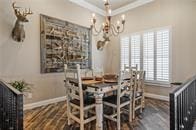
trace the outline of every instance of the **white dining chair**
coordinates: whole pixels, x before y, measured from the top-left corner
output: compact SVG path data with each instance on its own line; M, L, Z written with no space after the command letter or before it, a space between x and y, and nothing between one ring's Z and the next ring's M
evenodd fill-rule
M95 102L94 98L89 98L91 97L85 98L84 97L84 91L82 87L82 82L80 72L81 74L80 65L79 66L78 64L76 69L68 69L66 64L65 66L64 64L65 74L65 79L67 90L67 111L68 121L68 125L71 125L71 120L72 120L80 124L80 130L84 130L84 125L92 121L96 120L96 115L91 113L92 114L84 114L90 112L90 110L95 110ZM77 84L72 83L71 80L76 80L77 82ZM92 116L89 116L90 115Z
M127 66L125 63L124 68L125 71L131 71L129 70L136 71L138 70L138 65L137 64L134 66Z
M81 69L81 77L93 77L94 75L94 70L92 69Z
M124 79L124 73L120 72L118 80L118 84L117 95L112 95L104 98L103 100L106 107L109 107L113 109L112 113L104 113L104 117L107 119L111 120L117 123L117 129L120 130L121 126L121 122L120 117L122 113L128 114L129 116L129 120L131 123L132 119L132 100L131 102L132 94L132 80L130 78L125 80ZM125 108L128 107L128 110Z
M143 111L144 106L145 108L145 104L144 89L144 82L145 72L143 71L137 71L136 74L135 78L136 78L135 82L136 81L134 86L133 87L133 110L132 114L133 112L133 119L135 119L136 111L139 110L140 110L140 113L144 112Z

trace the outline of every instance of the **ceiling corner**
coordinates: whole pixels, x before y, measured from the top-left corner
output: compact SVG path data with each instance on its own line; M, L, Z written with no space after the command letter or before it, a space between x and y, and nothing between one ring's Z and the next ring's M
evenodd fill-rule
M113 11L112 15L115 16L113 15L118 15L119 14L127 11L138 7L146 4L149 3L153 2L155 0L138 0L134 2L122 7L117 9Z
M69 1L78 5L87 9L88 9L93 12L99 14L103 16L105 15L105 11L101 9L96 6L89 3L83 0L69 0Z
M136 0L135 2L131 3L119 8L112 11L112 16L114 16L122 13L127 11L138 7L152 2L155 0ZM103 16L105 16L105 11L102 9L94 5L89 3L89 2L84 1L86 0L69 0L69 1L78 5L87 9L88 9L93 12L99 14Z

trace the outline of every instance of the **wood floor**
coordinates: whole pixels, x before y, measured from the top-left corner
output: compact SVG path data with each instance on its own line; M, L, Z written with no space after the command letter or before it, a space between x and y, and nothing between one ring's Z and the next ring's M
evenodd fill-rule
M25 112L24 124L25 130L78 130L79 126L76 124L72 125L74 126L69 127L66 125L67 121L66 112L66 107L65 102L62 102L58 103L35 109L26 111ZM146 99L146 107L142 115L138 116L136 120L132 123L128 123L126 115L122 117L122 129L125 130L169 130L169 103L163 101L151 99ZM108 121L104 121L104 130L116 130L115 123ZM92 123L85 127L88 130L95 130L95 122Z

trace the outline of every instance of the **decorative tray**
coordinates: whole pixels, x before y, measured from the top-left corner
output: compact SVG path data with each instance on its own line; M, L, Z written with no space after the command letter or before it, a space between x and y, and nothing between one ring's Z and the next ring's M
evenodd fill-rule
M80 79L85 80L93 80L95 78L91 77L83 77Z
M104 82L107 83L116 83L119 82L115 79L108 79L106 80L105 78Z

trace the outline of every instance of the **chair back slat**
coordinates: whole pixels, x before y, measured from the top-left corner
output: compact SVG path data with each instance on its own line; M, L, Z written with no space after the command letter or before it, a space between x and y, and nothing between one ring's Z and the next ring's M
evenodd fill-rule
M144 84L145 72L141 70L139 71L137 71L136 74L136 84L134 90L135 91L142 91L144 88Z
M80 65L77 64L77 68L75 69L71 69L67 68L67 67L66 63L64 66L65 72L65 77L67 90L67 94L69 98L73 100L74 99L76 99L80 101L80 106L83 107L83 91L82 87L81 74ZM78 81L77 82L77 84L71 84L69 81L70 79Z
M93 77L94 75L94 70L92 69L80 69L80 73L81 77ZM64 70L68 70L67 71L66 73L68 74L64 77L73 78L77 78L77 69L67 69L67 65L64 65Z
M68 89L69 93L68 93L70 97L74 98L75 99L80 100L79 91L79 87L75 87L75 85L71 84L70 83L70 87Z
M81 69L81 77L93 77L94 75L94 70L92 69Z
M79 95L74 92L70 92L69 95L72 99L75 99L80 100L80 99Z
M145 72L141 70L139 71L133 71L133 79L134 83L133 88L133 110L132 114L133 114L132 118L135 119L136 115L136 112L139 108L141 114L143 112L143 108L145 108L145 104L144 89L144 80Z
M136 83L134 81L135 77L134 77L136 74L138 70L138 66L136 63L136 66L126 66L125 64L124 69L123 73L126 74L123 76L127 77L131 77L133 82L131 83Z
M126 71L133 70L138 70L138 65L136 63L136 66L128 66L124 65L124 70L128 70Z
M119 85L118 90L119 94L119 98L123 96L127 95L131 96L132 92L131 94L132 87L132 83L133 84L131 79L131 75L126 75L128 74L124 72L126 71L121 71L119 75L119 77L118 81L119 79L118 84L119 82L118 87ZM130 77L127 77L128 76Z

